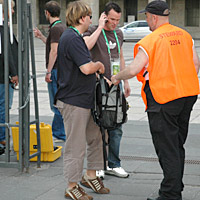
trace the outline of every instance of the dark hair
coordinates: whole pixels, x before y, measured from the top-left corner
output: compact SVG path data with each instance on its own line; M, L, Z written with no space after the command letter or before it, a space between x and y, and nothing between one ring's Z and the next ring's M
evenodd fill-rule
M113 9L115 12L120 13L121 13L121 9L117 3L113 2L108 2L105 7L104 11L107 16L109 12L109 11Z
M51 17L59 17L60 15L60 8L61 10L59 3L55 1L50 1L45 4L45 8L44 9L50 13Z

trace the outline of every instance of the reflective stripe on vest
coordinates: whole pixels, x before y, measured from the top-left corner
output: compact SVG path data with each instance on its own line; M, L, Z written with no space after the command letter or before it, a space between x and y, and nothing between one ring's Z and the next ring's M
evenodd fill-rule
M191 36L185 31L175 26L171 25L167 23L161 26L149 35L144 38L137 43L134 48L134 58L138 52L138 47L141 46L145 49L149 57L149 64L147 70L149 73L149 83L152 94L157 103L163 104L176 99L189 96L198 95L199 93L199 82L195 67L193 60L193 44ZM145 80L143 76L144 70L143 70L137 75L137 79L143 83L143 89L145 84ZM147 106L146 95L142 89L142 97L146 106Z

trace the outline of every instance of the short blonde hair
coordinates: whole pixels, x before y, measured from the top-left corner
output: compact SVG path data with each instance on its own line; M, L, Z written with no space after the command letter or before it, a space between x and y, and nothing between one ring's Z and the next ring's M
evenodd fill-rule
M66 22L67 26L73 26L81 24L79 23L79 19L81 19L81 17L86 17L84 16L91 15L92 13L92 11L90 7L85 2L79 1L73 1L75 2L70 2L67 7L66 14Z

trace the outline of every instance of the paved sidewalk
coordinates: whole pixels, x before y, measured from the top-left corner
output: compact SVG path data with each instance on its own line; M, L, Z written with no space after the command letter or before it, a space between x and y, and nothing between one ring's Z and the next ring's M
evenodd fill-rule
M159 185L162 179L162 174L152 143L143 103L140 94L141 85L137 82L136 78L130 80L131 89L132 89L131 95L128 100L131 107L129 111L129 121L124 126L124 133L121 145L121 149L120 153L122 161L122 166L130 173L130 177L126 179L122 178L117 178L113 176L106 176L104 181L105 185L111 189L110 195L101 195L95 194L88 189L85 190L93 196L95 200L145 200L149 196L157 196ZM62 157L52 163L42 162L39 170L35 162L31 162L29 173L19 173L17 169L9 168L0 168L0 200L60 200L64 199L65 181L63 178L63 166ZM185 187L183 194L183 200L200 200L200 112L200 102L198 98L191 116L191 122L188 139L186 143L186 161L184 181ZM44 80L45 70L45 59L44 45L39 40L35 39L35 47L36 61L39 104L40 121L51 124L53 114L50 110L49 105L48 94L46 84ZM124 44L124 53L127 65L132 59L134 43L128 42ZM18 93L15 91L15 95L11 118L13 122L18 121ZM31 92L31 118L34 114L33 95ZM198 54L200 54L200 41L195 41ZM14 154L11 159L16 160L16 156ZM61 142L59 145L63 145Z

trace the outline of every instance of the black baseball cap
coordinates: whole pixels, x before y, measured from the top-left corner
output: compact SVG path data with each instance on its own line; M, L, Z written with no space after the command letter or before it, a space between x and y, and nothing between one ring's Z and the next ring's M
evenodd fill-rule
M167 16L171 13L170 12L168 5L165 1L160 0L156 0L151 2L146 6L146 8L138 12L141 13L149 12L149 13L161 16Z

